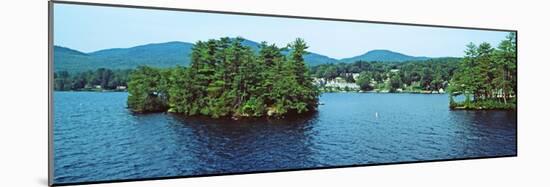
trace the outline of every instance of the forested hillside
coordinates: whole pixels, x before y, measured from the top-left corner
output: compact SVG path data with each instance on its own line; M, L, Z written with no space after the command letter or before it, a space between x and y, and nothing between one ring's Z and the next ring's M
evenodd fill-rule
M337 81L347 83L354 83L358 85L360 90L365 91L394 92L428 92L445 90L460 62L462 58L434 58L430 60L398 62L383 62L377 61L373 62L361 61L350 63L326 64L313 67L311 69L312 74L315 78L320 79L324 82ZM321 84L322 89L329 91L341 91L343 86L336 85L330 88L324 84Z

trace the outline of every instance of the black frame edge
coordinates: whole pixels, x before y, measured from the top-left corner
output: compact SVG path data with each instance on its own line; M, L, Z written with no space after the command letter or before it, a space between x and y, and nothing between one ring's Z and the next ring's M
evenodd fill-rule
M54 2L49 0L48 5L48 32L47 30L48 38L48 79L47 77L48 85L48 142L47 140L48 146L48 176L47 180L48 186L54 186L54 172L53 137L53 24L54 18L53 20Z

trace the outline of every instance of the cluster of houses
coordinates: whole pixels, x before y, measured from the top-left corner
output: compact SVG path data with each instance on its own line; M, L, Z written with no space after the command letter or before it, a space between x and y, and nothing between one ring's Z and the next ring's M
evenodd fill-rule
M340 77L333 78L335 79L315 78L313 79L315 85L320 87L326 91L356 91L363 92L360 90L360 86L355 83L351 82L347 82L344 78ZM414 93L437 94L441 94L446 93L444 89L440 88L439 90L435 90L431 91L427 90L421 91L415 91ZM351 76L355 80L357 80L359 76L359 73L350 73L343 75L347 77ZM407 92L412 93L412 91L406 91L401 88L399 88L394 91L397 92ZM400 71L397 69L392 69L389 73L397 73ZM389 90L376 90L376 92L389 92ZM371 85L375 85L378 83L372 80Z
M353 91L357 91L361 88L355 83L350 83L348 82L344 79L340 77L336 77L336 78L331 80L327 80L323 78L314 78L314 84L325 88L338 90ZM358 73L353 73L352 75L354 79L357 79L359 75Z

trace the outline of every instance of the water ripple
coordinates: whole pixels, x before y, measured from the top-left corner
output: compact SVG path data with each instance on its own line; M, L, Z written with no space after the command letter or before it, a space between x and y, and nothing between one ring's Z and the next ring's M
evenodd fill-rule
M54 92L54 183L80 182L174 176L256 171L381 163L507 155L516 154L516 114L512 112L486 111L448 111L448 97L443 95L371 94L336 93L325 94L320 98L324 104L316 114L301 118L281 120L216 120L197 117L191 118L164 113L135 115L125 109L127 93L61 92Z

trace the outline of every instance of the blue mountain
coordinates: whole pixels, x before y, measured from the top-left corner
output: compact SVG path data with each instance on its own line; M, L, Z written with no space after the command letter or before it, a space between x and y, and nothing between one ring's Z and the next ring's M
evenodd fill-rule
M54 46L54 67L55 71L59 71L64 70L74 72L89 70L93 70L99 68L122 69L129 69L137 67L141 65L146 65L158 67L172 67L177 65L184 66L188 65L190 60L189 54L193 45L194 44L182 42L167 42L169 43L150 44L128 48L121 48L107 49L89 53L85 53L64 47Z
M77 72L101 68L118 69L130 69L135 68L141 65L146 65L156 67L188 66L191 60L190 55L194 44L185 42L167 42L165 43L156 43L127 48L118 48L106 49L88 53L81 52L70 48L58 46L54 46L54 67L55 71L60 71L64 70L72 72ZM309 52L304 58L308 66L314 66L322 64L345 62L350 63L361 60L364 61L371 61L394 62L427 60L429 57L418 57L410 56L387 50L374 50L361 55L349 58L339 60L320 54ZM242 43L257 52L260 44L257 42L245 39ZM283 54L289 54L290 50L285 50Z
M388 50L371 50L373 51L368 51L368 52L361 55L356 56L342 59L339 61L348 63L358 61L369 61L390 62L394 62L415 61L421 61L431 59L428 57L419 57L411 56L396 52Z

